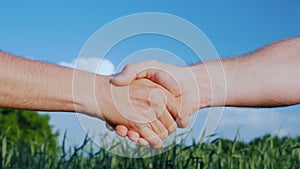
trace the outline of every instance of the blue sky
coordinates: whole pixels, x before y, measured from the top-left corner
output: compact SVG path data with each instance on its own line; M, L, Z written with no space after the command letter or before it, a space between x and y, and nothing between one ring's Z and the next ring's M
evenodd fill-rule
M189 1L160 1L156 0L152 1L129 0L125 1L32 1L1 1L0 19L1 23L0 30L0 49L7 52L33 59L55 63L71 63L78 55L84 44L93 33L106 24L120 17L140 12L161 12L176 15L191 22L204 32L213 44L221 57L235 56L250 52L271 42L300 35L300 0L269 0L235 1L231 0L223 1L212 0L202 1L193 0ZM222 122L217 131L220 135L231 138L235 135L236 129L240 126L241 136L246 140L268 133L275 133L281 127L280 135L300 135L299 129L300 109L299 105L286 108L268 109L248 109L226 108ZM152 40L142 43L138 43L139 39L137 38L129 43L125 43L112 53L114 57L110 59L116 66L123 57L137 50L147 47L158 47L184 54L177 45L171 45L176 42L163 43L163 39L159 44ZM74 123L74 116L53 114L52 123L58 128L76 129L76 124L61 124L66 119ZM188 62L195 62L188 56L181 56Z

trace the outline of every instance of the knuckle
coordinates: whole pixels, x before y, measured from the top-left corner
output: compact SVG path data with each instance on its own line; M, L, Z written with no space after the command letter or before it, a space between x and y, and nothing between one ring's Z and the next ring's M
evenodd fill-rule
M140 123L129 123L128 126L129 124L129 128L140 133L142 132L143 128L148 127L144 124Z
M180 123L180 127L182 128L186 128L188 125L186 122L182 121Z
M155 91L153 92L152 92L150 96L150 100L151 106L153 106L155 108L161 108L166 106L164 105L166 105L164 96L159 93L160 92Z
M168 130L170 135L172 133L176 130L177 127L177 124L174 122L169 128Z
M178 126L178 127L182 128L186 128L188 126L189 122L189 118L187 118L181 117L183 118L178 118L177 117L176 122Z
M165 131L161 132L160 137L161 139L165 139L168 135L168 130L163 130Z

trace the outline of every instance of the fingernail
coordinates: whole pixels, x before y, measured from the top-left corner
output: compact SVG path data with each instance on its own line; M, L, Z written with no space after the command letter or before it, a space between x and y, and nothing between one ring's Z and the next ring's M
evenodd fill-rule
M123 126L118 126L116 127L116 131L120 136L124 136L123 137L127 135L127 128Z
M140 138L138 142L140 145L144 146L148 146L149 144L145 139L141 138Z
M138 139L139 138L139 134L133 131L129 130L127 134L128 136L129 137Z
M126 134L127 129L126 131L126 129L122 127L121 129L120 127L120 131L122 134Z

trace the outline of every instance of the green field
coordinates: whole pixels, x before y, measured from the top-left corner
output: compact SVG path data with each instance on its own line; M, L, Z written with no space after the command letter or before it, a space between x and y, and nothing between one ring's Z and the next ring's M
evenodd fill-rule
M139 169L148 168L152 168L165 169L170 168L199 169L203 168L216 169L222 168L227 169L237 168L242 169L300 169L300 136L295 138L287 137L280 138L276 136L266 135L260 138L255 139L247 143L236 140L214 139L216 136L212 137L210 142L202 143L194 143L188 147L183 144L178 144L168 151L159 155L143 158L128 158L115 155L108 152L103 149L96 149L91 140L87 136L84 140L82 144L75 147L65 147L65 141L59 144L57 143L58 133L51 133L51 126L48 125L49 117L44 115L39 115L35 112L15 110L10 110L0 109L0 143L1 147L0 152L0 164L1 168L33 168L42 169L53 168L57 169L64 168L72 169L79 168L117 168L135 168ZM124 151L128 151L128 148L122 147Z
M127 158L114 155L100 148L96 153L90 141L87 137L81 146L71 148L67 150L62 146L54 147L48 150L47 142L39 144L32 142L25 143L21 140L13 143L8 140L2 134L1 141L1 168L71 168L69 169L79 168L162 168L160 169L171 168L220 168L261 169L271 168L286 169L300 169L300 137L296 138L283 138L273 137L269 135L254 140L249 143L245 143L237 141L231 141L223 139L218 139L208 143L194 144L190 146L178 145L165 153L151 157L145 158ZM9 150L7 144L13 145Z

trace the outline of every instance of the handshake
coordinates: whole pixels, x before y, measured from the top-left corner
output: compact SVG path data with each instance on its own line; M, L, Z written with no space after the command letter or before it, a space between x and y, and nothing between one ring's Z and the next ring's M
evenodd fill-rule
M161 63L154 61L148 61L127 65L122 72L114 77L106 77L106 82L102 86L98 83L100 87L99 92L102 98L99 103L100 110L97 116L107 121L107 128L114 130L121 136L127 136L130 140L135 141L142 145L150 145L155 148L160 148L162 145L162 140L172 133L178 127L186 127L189 122L189 116L199 109L207 107L218 106L253 107L273 107L293 105L300 103L300 78L297 78L300 71L300 59L299 55L300 43L300 37L284 40L274 43L259 50L241 57L204 62L192 66L184 67L179 67Z
M130 140L135 141L142 145L150 145L155 148L160 148L164 139L179 127L186 127L189 122L189 116L199 109L206 107L217 106L260 107L274 107L300 104L300 80L299 76L300 68L300 59L299 55L300 43L300 38L297 37L276 42L259 50L241 57L205 62L186 67L180 67L161 63L154 61L148 61L127 65L121 73L113 77L111 76L95 75L91 73L42 62L25 59L0 51L0 108L13 108L57 112L79 112L105 120L109 129L114 130L121 136L127 136Z
M211 92L211 84L208 73L203 64L187 67L180 67L151 60L128 65L118 74L113 77L107 76L97 75L95 83L97 96L96 97L98 107L88 111L89 115L94 116L106 121L107 128L111 130L115 130L118 135L122 136L126 136L132 141L137 142L141 145L145 146L149 144L154 148L160 148L162 145L162 140L175 131L177 127L183 128L188 126L189 122L189 116L201 108L207 107L212 105ZM91 108L94 106L85 106Z
M127 136L130 140L135 141L142 145L146 145L150 144L153 148L160 148L162 145L162 140L172 133L178 127L186 127L189 122L189 116L196 111L201 108L215 104L211 98L212 84L205 64L200 64L188 67L181 67L169 65L154 61L148 61L127 65L121 73L115 76L106 76L38 61L26 59L19 57L0 51L0 107L55 112L78 112L104 120L107 124L107 128L115 131L121 136ZM221 73L216 72L216 74L223 74L222 71L214 68L214 70L221 71ZM214 62L214 66L220 62Z

